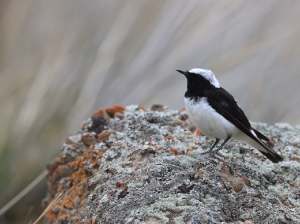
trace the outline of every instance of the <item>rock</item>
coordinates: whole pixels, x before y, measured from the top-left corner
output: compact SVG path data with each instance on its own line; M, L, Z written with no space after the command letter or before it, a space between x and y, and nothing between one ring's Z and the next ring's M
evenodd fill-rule
M197 129L195 126L190 126L189 129L190 132L194 133Z
M221 170L220 173L220 175L226 180L224 181L228 181L228 184L233 188L235 192L238 192L242 190L244 186L244 185L249 184L249 181L247 177L242 178L242 177L235 176L230 173L228 165L224 165Z
M123 112L125 108L124 106L114 105L110 107L105 110L106 113L112 118L114 117L115 113L118 113L123 114Z
M124 115L118 112L117 111L114 115L115 118L120 118L118 119L123 120L124 119Z
M296 161L299 163L300 163L300 156L299 156L293 155L295 156L292 156L291 160Z
M163 105L155 104L153 106L152 104L151 110L154 111L162 111L164 106Z
M109 140L109 136L112 134L116 134L116 132L111 130L106 130L102 132L100 132L102 133L98 135L98 137L101 143L102 142L107 142Z
M105 116L106 111L105 110L104 108L99 108L98 111L97 111L93 113L92 113L91 117L94 118L92 117L96 117L100 116L104 118Z
M97 133L84 133L81 135L81 139L83 143L87 146L89 146L96 143L96 141L95 134Z
M293 126L287 123L277 123L275 124L274 125L274 126L282 129L292 129L293 131L294 127Z
M278 124L271 126L261 123L251 123L254 127L274 140L274 149L286 159L282 162L275 164L268 160L257 150L244 143L233 140L220 152L225 158L219 156L201 155L201 153L209 149L214 142L201 134L191 123L184 109L180 111L166 109L161 105L154 110L147 110L137 105L123 107L115 106L95 112L93 117L88 119L79 133L67 137L60 156L48 165L48 193L45 200L47 205L60 192L70 191L47 213L44 223L53 223L57 221L61 223L158 223L187 223L191 224L204 223L241 223L245 224L262 223L297 223L300 218L300 195L299 191L300 181L300 160L298 154L300 148L298 141L300 130L287 124ZM109 115L109 119L105 119L99 114L103 112Z
M96 134L100 134L101 132L107 128L107 122L103 117L99 116L95 117L92 117L89 121L89 122L86 126L88 127L86 128L88 132L95 132Z

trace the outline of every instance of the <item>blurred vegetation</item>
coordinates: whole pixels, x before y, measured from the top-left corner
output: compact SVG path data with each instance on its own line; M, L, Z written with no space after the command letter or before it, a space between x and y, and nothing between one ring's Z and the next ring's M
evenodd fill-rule
M183 107L183 97L186 87L186 80L174 70L199 67L213 70L222 87L233 94L250 119L269 123L286 122L296 125L300 123L300 83L298 59L300 55L300 34L299 19L300 1L292 0L237 1L233 0L214 1L208 0L165 0L129 0L125 1L109 0L85 0L45 1L29 0L25 1L9 0L0 2L0 176L0 208L44 170L46 163L59 154L61 145L65 136L78 130L82 121L99 108L118 104L122 105L139 104L148 107L155 103L163 104L175 109ZM25 205L23 221L34 200L37 206L33 207L32 215L38 208L46 187L45 183L35 189L31 196L19 204ZM17 222L7 216L0 218L0 223ZM14 211L20 213L20 207L9 212L9 217L14 217Z

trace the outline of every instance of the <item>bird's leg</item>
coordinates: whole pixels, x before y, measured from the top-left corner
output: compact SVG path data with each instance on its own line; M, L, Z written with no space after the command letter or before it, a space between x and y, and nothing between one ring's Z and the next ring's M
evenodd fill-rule
M230 134L224 141L221 145L216 151L215 149L215 153L218 153L222 148L231 138Z
M222 148L231 138L231 136L228 136L217 150L212 150L212 148L215 146L216 142L211 149L211 150L210 150L206 152L202 153L202 156L204 154L211 153L212 155L217 154L222 156L222 155L218 153ZM218 138L217 141L218 143Z
M216 141L215 142L209 151L213 151L211 150L217 145L220 140L221 139L216 138Z

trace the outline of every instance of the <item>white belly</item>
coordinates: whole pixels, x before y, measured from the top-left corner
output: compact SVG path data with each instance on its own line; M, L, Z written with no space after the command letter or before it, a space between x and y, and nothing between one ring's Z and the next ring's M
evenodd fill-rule
M237 128L230 122L221 115L214 110L208 103L206 97L202 97L196 104L194 101L187 98L185 98L185 106L190 119L193 124L202 132L207 136L211 138L226 139L230 135L233 137L241 131Z

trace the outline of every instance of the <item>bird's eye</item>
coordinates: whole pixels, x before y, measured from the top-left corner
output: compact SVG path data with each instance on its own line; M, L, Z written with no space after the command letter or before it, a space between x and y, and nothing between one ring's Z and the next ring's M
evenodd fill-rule
M197 81L201 81L201 77L199 76L197 76Z

